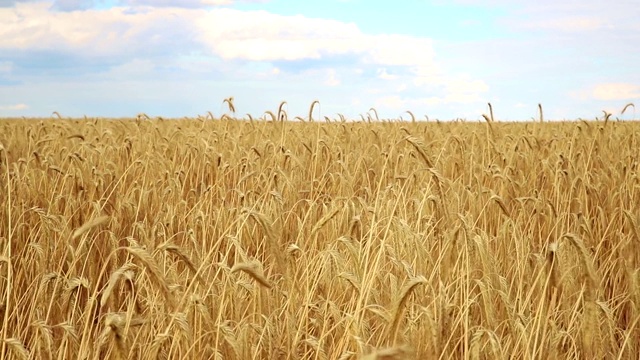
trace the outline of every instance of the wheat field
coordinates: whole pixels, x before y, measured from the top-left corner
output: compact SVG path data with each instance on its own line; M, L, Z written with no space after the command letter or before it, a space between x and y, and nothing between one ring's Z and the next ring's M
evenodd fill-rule
M335 122L243 121L228 118L174 120L152 119L7 119L0 121L0 359L635 359L640 351L640 230L639 123L606 121L502 123L498 122Z

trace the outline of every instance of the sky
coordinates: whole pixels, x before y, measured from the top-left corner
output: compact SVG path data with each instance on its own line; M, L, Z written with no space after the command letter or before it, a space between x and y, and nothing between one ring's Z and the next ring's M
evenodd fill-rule
M622 119L638 119L634 106L620 114L626 103L640 104L640 12L639 0L451 0L325 0L321 1L247 0L0 0L0 117L49 117L55 111L66 117L135 117L138 113L167 117L193 117L211 112L218 117L230 111L222 101L233 95L238 118L249 114L260 118L267 110L275 111L282 100L290 117L307 117L310 104L317 99L320 103L314 118L345 116L352 119L371 114L374 107L381 118L409 118L408 109L420 119L481 119L492 103L496 120L530 120L538 117L538 103L543 105L545 119L556 120L603 117L603 109Z

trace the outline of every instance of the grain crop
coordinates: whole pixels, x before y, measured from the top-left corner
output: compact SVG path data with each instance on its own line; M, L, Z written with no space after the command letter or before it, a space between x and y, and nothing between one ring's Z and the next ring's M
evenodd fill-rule
M538 120L506 123L495 119L491 103L483 121L420 121L408 110L411 120L381 119L373 108L359 121L324 116L325 122L314 121L314 100L304 121L288 121L285 101L261 118L236 119L233 96L223 101L230 112L218 118L211 113L195 118L169 119L140 115L132 119L71 119L54 112L50 119L0 119L0 359L537 359L635 359L640 351L640 155L640 125L633 121L616 121L607 111L601 120L560 122L544 119L540 104Z

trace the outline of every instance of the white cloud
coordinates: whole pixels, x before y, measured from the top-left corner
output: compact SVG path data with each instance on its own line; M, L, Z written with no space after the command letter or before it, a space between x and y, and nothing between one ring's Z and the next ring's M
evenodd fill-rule
M335 20L308 18L300 15L294 16L285 16L269 13L265 11L241 11L233 9L213 9L195 20L200 36L200 40L204 43L215 53L225 59L239 59L259 61L317 59L325 55L345 54L364 51L364 45L361 41L364 36L355 24L339 22Z
M605 83L603 84L599 84L593 87L591 94L592 98L599 100L621 100L640 99L640 86L632 84L626 83Z
M329 19L279 15L263 11L248 11L219 7L205 8L203 4L221 5L225 0L191 0L180 3L170 0L152 3L148 0L119 1L127 6L98 9L55 11L49 2L19 3L10 8L0 8L0 50L10 53L19 51L28 55L30 51L45 51L70 57L106 59L107 64L94 73L76 79L62 78L62 82L90 85L91 81L108 82L144 83L159 89L156 84L180 80L186 84L189 80L218 81L232 79L240 90L257 82L279 80L274 86L273 97L303 97L303 93L322 92L311 84L325 84L334 93L340 92L338 99L350 99L354 90L360 94L357 102L367 108L377 102L389 108L404 110L439 104L479 102L489 87L484 81L446 71L439 64L431 39L416 36L388 34L376 35L363 33L357 25ZM19 62L0 62L0 74L11 71ZM65 0L68 8L81 7L81 1ZM223 75L214 79L206 78L213 70ZM209 88L230 88L229 84L216 83ZM48 81L55 83L61 79L51 77Z
M434 56L433 43L431 39L414 37L402 35L381 35L373 37L368 37L367 61L376 64L403 66L420 66L429 65L434 63Z
M201 40L209 46L213 52L225 59L240 59L258 61L316 59L334 55L360 55L364 63L393 66L430 66L434 64L434 51L431 39L402 35L369 35L362 33L356 25L328 19L312 18L299 15L293 16L284 16L261 11L246 12L233 9L213 9L197 20Z
M398 95L392 95L388 96L384 96L376 100L376 107L383 107L392 109L397 110L401 110L406 108L410 100L405 98L402 98Z
M243 11L228 8L194 9L166 7L155 8L147 7L117 7L106 10L85 10L65 12L52 12L49 3L22 3L12 8L0 9L0 18L6 19L5 24L0 30L0 47L5 49L66 51L87 56L129 56L132 60L140 55L146 56L150 53L164 53L174 57L176 52L208 51L213 55L228 60L244 60L261 62L324 59L339 56L351 56L356 60L350 66L362 65L367 66L410 67L414 73L416 85L431 83L442 84L447 78L436 61L431 39L411 36L390 34L372 35L362 33L355 24L341 22L336 20L272 14L265 11ZM381 79L392 80L397 79L399 75L391 74L384 67L378 72Z
M460 75L447 81L445 85L448 102L457 102L468 103L476 101L480 101L483 99L478 95L489 91L489 86L484 81L471 79L470 76L464 75Z
M404 92L408 89L404 83L397 91L398 93L402 92L403 95L396 94L379 96L376 101L376 106L384 110L402 111L414 109L421 109L447 106L452 105L458 106L462 104L468 105L466 109L481 103L487 103L483 95L489 91L489 87L484 81L472 79L470 76L463 74L459 75L445 76L442 74L433 73L428 76L422 76L414 80L414 91ZM432 71L415 71L415 68L412 74L420 73L423 75ZM463 113L469 114L468 109ZM385 94L381 90L378 94ZM425 92L425 95L420 95L421 92ZM425 80L429 77L429 81Z
M329 69L327 72L327 78L324 83L326 85L332 87L340 85L341 82L337 75L337 73L335 69Z
M378 78L385 80L394 80L398 78L398 76L397 75L393 75L388 73L386 68L379 68L381 69L377 69L377 74Z
M443 72L440 67L436 64L432 64L429 66L421 66L413 67L411 71L413 75L413 82L415 86L422 87L429 87L436 86L443 83L442 74Z
M195 10L161 8L136 11L125 8L113 8L106 10L85 10L62 12L52 11L50 3L40 2L36 3L21 3L12 8L0 8L0 19L3 19L3 25L0 29L0 49L25 50L51 50L61 52L67 51L85 55L117 55L129 52L138 52L144 49L165 47L171 45L180 45L181 41L176 35L184 35L184 31L190 31L189 20L199 11Z
M186 47L185 52L208 49L212 54L228 60L262 61L320 59L330 56L355 55L365 64L401 66L435 67L435 56L431 39L402 35L370 35L362 33L355 24L328 19L278 15L263 11L243 11L227 8L197 9L166 7L116 7L105 10L94 9L63 12L51 11L50 2L20 3L11 8L0 8L0 16L3 20L3 25L0 29L0 49L70 51L98 55L121 55L128 51L135 53L146 51L172 53Z
M27 105L23 103L17 103L19 104L7 105L0 105L0 110L7 111L12 111L25 110L29 108L28 105Z

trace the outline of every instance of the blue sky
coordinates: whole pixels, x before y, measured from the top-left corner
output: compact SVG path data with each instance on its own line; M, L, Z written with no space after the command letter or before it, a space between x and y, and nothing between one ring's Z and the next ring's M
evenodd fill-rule
M396 118L410 110L420 117L477 120L487 111L487 101L492 103L498 120L528 120L537 116L537 104L542 102L547 119L594 118L606 110L624 119L637 118L633 109L622 117L619 112L628 102L640 103L640 8L635 0L604 1L598 0L540 0L370 1L360 0L289 1L215 0L0 0L0 116L50 116L54 110L65 116L134 116L142 111L152 116L178 117L199 115L211 111L218 116L227 111L221 100L233 95L239 117L246 113L260 116L286 99L290 116L306 116L311 101L320 100L320 116L336 117L338 112L355 119L375 106L381 117Z

